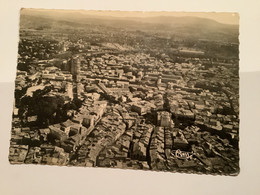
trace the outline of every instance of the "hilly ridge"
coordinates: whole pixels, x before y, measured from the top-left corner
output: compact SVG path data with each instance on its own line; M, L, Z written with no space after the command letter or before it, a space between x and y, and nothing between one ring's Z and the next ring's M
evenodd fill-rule
M238 25L233 25L223 24L210 19L195 17L186 16L186 17L163 16L147 17L123 17L101 16L95 16L74 12L62 13L64 12L46 11L42 12L27 10L26 12L22 11L21 14L21 20L20 22L21 28L36 28L36 29L40 26L49 29L61 28L61 24L65 28L84 28L94 26L99 26L122 29L128 31L140 31L154 33L159 33L171 35L171 34L197 39L208 39L212 41L222 41L238 43L238 39L239 31Z

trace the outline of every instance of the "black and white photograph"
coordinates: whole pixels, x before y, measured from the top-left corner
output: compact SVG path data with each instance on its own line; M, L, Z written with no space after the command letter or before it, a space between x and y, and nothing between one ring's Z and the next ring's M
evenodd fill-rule
M235 176L239 174L239 54L239 14L230 12L209 12L123 11L36 9L22 8L20 12L18 54L14 93L11 134L9 153L9 162L14 166L24 164L63 166L113 168L163 172Z

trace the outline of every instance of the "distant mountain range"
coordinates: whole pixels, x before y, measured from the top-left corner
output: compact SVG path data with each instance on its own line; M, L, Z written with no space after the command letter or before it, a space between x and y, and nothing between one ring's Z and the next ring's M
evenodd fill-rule
M40 11L36 10L25 10L27 9L21 11L21 20L20 22L21 28L36 28L41 25L48 28L54 28L63 25L64 28L68 27L82 27L91 25L96 26L96 25L101 26L116 28L120 28L126 30L133 31L137 30L147 32L162 33L173 34L179 36L188 37L198 39L207 39L213 41L221 41L238 43L239 29L238 25L223 24L210 19L195 17L155 16L157 17L122 17L102 16L98 16L88 15L82 12L71 11L67 12L63 11L62 12L53 10L49 11L49 10Z

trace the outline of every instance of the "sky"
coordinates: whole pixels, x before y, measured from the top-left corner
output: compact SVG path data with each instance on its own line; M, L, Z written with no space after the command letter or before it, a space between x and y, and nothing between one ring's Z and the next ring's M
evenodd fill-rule
M167 11L159 12L152 12L132 11L115 11L95 10L55 10L55 11L64 13L68 12L77 12L88 15L95 16L103 16L124 17L145 17L166 16L170 16L181 17L188 16L212 19L220 23L238 25L239 23L239 15L238 13L228 12L165 12ZM48 9L50 10L38 9L23 9L22 12L30 12L30 10L42 12L48 11L48 12L52 10Z

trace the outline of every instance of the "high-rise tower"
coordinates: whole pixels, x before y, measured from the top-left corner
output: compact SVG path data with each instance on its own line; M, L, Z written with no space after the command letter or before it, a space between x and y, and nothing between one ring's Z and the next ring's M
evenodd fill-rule
M78 56L74 57L73 57L71 61L71 74L74 76L78 75L80 71L80 60Z

